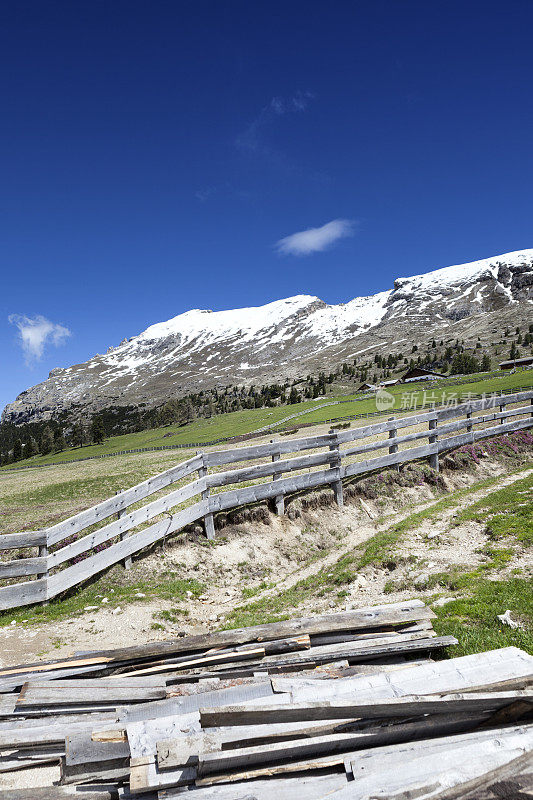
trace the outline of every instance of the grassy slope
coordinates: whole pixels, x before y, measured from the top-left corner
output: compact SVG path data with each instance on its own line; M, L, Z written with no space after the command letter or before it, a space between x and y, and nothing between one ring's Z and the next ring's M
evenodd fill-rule
M455 400L468 399L468 393L475 394L509 392L518 386L532 387L533 383L533 370L484 379L474 376L471 382L457 383L452 379L432 382L420 382L409 384L401 384L387 389L395 398L394 407L388 411L389 414L395 411L408 410L413 412L425 402L431 402L434 398L439 403L444 395L444 401L454 399L451 395L455 394ZM371 396L363 400L345 403L334 408L323 408L307 415L301 422L318 422L331 418L376 411L375 398Z
M68 517L111 496L116 492L138 484L143 480L168 468L190 455L190 451L178 451L168 450L118 456L107 459L87 461L74 465L56 464L45 470L21 470L17 472L4 472L0 481L0 533L39 529Z
M518 574L501 576L499 572L506 564L508 555L527 547L533 543L531 524L533 477L529 476L508 487L493 492L484 499L467 507L456 519L456 523L470 519L485 522L491 536L507 547L486 548L487 561L472 572L454 571L431 576L430 586L458 599L436 609L437 617L433 627L439 635L454 635L458 640L458 645L448 649L448 655L455 656L513 645L533 653L533 588L531 580ZM452 507L469 493L498 483L499 478L493 478L457 491L420 512L415 513L387 531L377 534L356 550L288 589L231 612L227 619L227 627L238 627L287 618L295 614L298 605L313 598L328 595L340 603L345 595L343 588L349 585L366 566L380 567L394 556L396 543L402 535L444 509ZM519 620L523 627L516 631L500 623L495 617L508 609L513 612L513 618ZM503 508L507 509L508 526L503 532L497 525ZM530 521L527 526L522 523L525 517Z
M70 449L59 453L46 456L38 456L20 463L25 465L41 465L114 453L126 450L140 448L168 447L174 445L200 444L252 432L266 425L278 422L293 413L314 408L319 401L309 401L291 406L246 410L214 416L208 419L200 418L185 426L174 425L111 437L105 441L103 445L94 445ZM328 396L320 402L332 402L334 398ZM334 407L323 409L332 411Z
M239 411L206 419L198 419L186 426L171 426L112 437L103 444L67 450L61 453L35 457L21 462L22 466L54 464L81 458L109 454L131 449L161 447L174 445L201 444L218 439L252 432L268 424L274 424L299 411L304 412L314 409L289 423L290 427L303 423L318 423L356 414L365 414L376 410L375 398L371 396L356 400L329 395L317 401L309 401L291 406ZM385 413L401 412L402 408L402 398L408 393L411 412L415 410L415 403L419 406L424 402L424 393L434 392L439 401L443 390L448 395L455 392L458 399L469 393L509 392L518 386L533 386L533 370L484 379L474 376L471 382L457 383L452 379L434 382L429 387L427 382L392 387L391 392L395 398L395 407ZM337 405L316 409L317 404L335 400L350 400Z

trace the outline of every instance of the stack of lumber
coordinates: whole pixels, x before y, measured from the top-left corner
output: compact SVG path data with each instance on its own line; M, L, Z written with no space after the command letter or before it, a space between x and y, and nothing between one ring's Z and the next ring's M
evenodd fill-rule
M436 662L430 654L456 641L451 637L437 637L431 627L432 612L419 600L280 622L109 651L81 653L67 659L0 670L0 786L6 773L22 769L20 785L44 765L56 764L57 778L52 786L0 791L1 800L47 800L73 796L90 800L139 797L143 800L164 800L192 793L191 800L294 800L396 798L456 798L481 790L488 800L494 787L503 782L522 798L533 785L533 657L515 647Z

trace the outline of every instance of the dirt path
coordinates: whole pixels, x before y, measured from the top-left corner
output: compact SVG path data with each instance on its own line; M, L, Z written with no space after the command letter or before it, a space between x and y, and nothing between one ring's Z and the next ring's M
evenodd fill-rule
M334 550L319 560L308 566L298 570L271 588L263 591L241 604L245 606L260 599L274 595L291 588L300 581L312 576L325 567L332 565L343 556L349 554L359 544L377 533L387 530L394 525L404 520L413 513L428 509L440 502L444 498L440 497L430 502L413 506L407 511L392 514L386 518L386 522L358 528L357 532L351 531L347 533L344 545ZM533 469L528 469L518 474L502 477L496 486L486 487L482 489L474 490L466 496L457 499L453 506L439 511L437 516L419 526L405 538L412 545L413 533L418 537L421 531L425 534L430 533L432 538L436 538L448 528L453 517L458 514L461 510L494 492L530 475ZM460 561L465 554L458 549L456 553L456 560ZM373 511L371 501L364 501L366 507ZM470 538L470 545L479 543ZM406 550L405 543L399 547ZM472 547L464 548L470 553Z
M399 566L390 569L366 567L358 578L347 586L341 600L335 592L312 598L298 606L298 614L319 613L331 607L347 608L423 595L423 587L415 585L418 573L444 571L452 564L477 565L480 561L479 550L487 540L482 525L471 522L454 527L450 525L454 515L466 506L532 473L531 467L509 476L501 463L485 460L474 473L448 472L445 479L449 494L437 494L426 485L414 488L403 488L393 496L371 500L352 499L341 509L329 506L306 511L297 520L271 516L267 524L251 523L224 528L214 546L207 546L202 536L177 539L138 562L131 571L141 578L164 573L198 581L206 587L202 596L173 601L149 597L127 605L114 600L112 589L81 615L45 624L19 623L0 628L0 667L32 660L67 656L76 651L117 647L172 638L184 633L194 633L217 628L232 610L277 595L334 563L376 534L386 530L415 512L430 508L444 498L452 500L457 491L472 486L472 490L454 501L453 507L437 510L431 519L405 533L396 549ZM500 474L500 478L494 486L475 489L475 483ZM408 586L392 592L383 592L391 580ZM160 614L178 608L178 613L170 620L161 618Z

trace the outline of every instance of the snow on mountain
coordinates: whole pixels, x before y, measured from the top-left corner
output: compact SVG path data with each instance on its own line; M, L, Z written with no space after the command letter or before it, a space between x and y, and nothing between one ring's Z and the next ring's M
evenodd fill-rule
M519 267L524 264L530 264L533 260L533 249L526 249L512 252L499 256L484 259L468 263L441 268L427 273L406 278L400 278L395 281L395 288L402 288L407 285L416 290L437 292L445 288L467 283L484 274L498 279L498 272L501 264L505 264L509 269Z
M393 289L367 297L358 297L344 304L329 305L312 295L298 295L255 307L221 311L194 309L166 321L154 324L138 335L81 364L51 371L49 379L24 392L4 410L3 419L21 422L31 419L42 419L74 405L92 410L111 405L155 405L171 397L206 388L236 384L257 384L298 377L331 367L356 354L395 349L399 342L424 342L435 331L441 336L449 325L451 335L474 335L488 313L491 320L531 315L533 299L533 250L521 250L473 262L447 267L395 281Z

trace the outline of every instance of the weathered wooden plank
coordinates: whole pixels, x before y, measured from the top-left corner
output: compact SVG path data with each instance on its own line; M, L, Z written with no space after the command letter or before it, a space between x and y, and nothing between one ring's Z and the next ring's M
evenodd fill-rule
M118 535L126 532L151 519L202 492L205 488L205 480L196 480L174 491L164 497L156 500L129 514L122 514L120 518L97 530L50 554L48 558L48 568L50 569L109 540Z
M210 651L206 653L184 656L175 656L150 664L131 665L130 672L124 672L123 675L148 675L152 673L182 670L189 670L217 664L243 660L248 661L262 661L267 654L277 656L281 654L310 649L310 637L306 635L298 636L264 643L260 646L247 644L230 648L221 649L214 653ZM167 694L172 694L171 689Z
M47 594L47 579L38 579L33 581L9 585L0 588L0 610L5 610L7 609L31 604L46 600Z
M372 459L368 459L343 466L343 476L348 477L392 465L423 458L438 452L439 443L435 443L426 445L422 447L412 448L394 453L389 453L383 456Z
M180 529L191 522L201 518L208 510L206 501L201 501L170 517L158 522L151 526L123 540L112 545L105 550L53 575L48 578L48 586L47 597L51 598L121 560L126 556L131 555Z
M391 625L368 631L347 632L345 631L338 633L325 633L313 634L310 638L310 642L312 646L352 641L361 641L383 637L395 638L401 635L409 633L414 633L422 631L429 632L428 636L434 633L432 625L432 618L422 620L395 626Z
M237 791L235 785L219 785L212 787L195 787L191 796L195 800L241 800L248 799L259 800L296 800L318 800L323 800L346 785L346 776L342 773L338 774L322 774L300 775L296 777L273 778L253 781L253 784L248 784ZM158 791L160 800L183 800L183 790L170 788Z
M472 413L489 409L495 409L501 403L512 405L533 398L533 391L529 390L527 391L501 396L497 395L486 397L478 400L474 400L453 406L448 406L445 408L436 410L437 418L439 421L462 416L466 416L467 413Z
M24 770L60 761L62 753L53 751L48 753L44 752L40 754L36 754L32 756L21 753L15 753L10 757L0 757L0 773L12 772L20 770ZM2 793L2 798L5 796Z
M92 762L115 760L117 758L130 758L130 749L127 740L110 742L100 742L91 740L91 731L86 731L68 735L65 738L65 765L70 766Z
M476 417L472 416L468 416L464 419L438 426L437 431L440 436L463 428L472 429L472 425L477 425L486 424L491 421L504 419L523 415L530 414L530 405L512 409L509 409L504 412L495 412L488 414L484 414Z
M247 747L284 741L343 733L346 726L353 727L354 721L348 718L313 723L301 722L262 725L264 724L217 728L211 728L193 733L181 735L176 738L156 740L157 764L160 769L169 769L184 765L196 765L200 753Z
M291 471L304 469L329 463L335 460L335 456L331 452L327 451L326 452L266 463L240 469L210 474L206 479L208 487L214 487L249 481L282 473Z
M526 701L533 709L533 690L479 694L471 693L444 695L425 695L405 696L399 699L391 699L358 703L350 701L336 702L331 701L284 704L279 706L274 703L262 705L246 706L231 706L214 709L200 708L200 720L203 728L226 726L234 726L269 725L273 723L287 723L342 719L374 719L431 714L445 714L487 711L503 708L519 700Z
M439 789L445 789L468 780L487 771L487 767L498 767L516 758L533 747L533 728L491 730L484 736L475 733L438 739L433 742L415 742L385 748L381 747L351 757L350 761L356 792L350 794L342 790L335 798L367 798L369 793L374 796L395 796L400 791L418 790L417 797L421 786L426 786L426 793L436 794Z
M351 774L350 759L365 758L367 753L389 750L396 748L409 748L411 744L395 744L390 746L376 747L372 750L358 749L349 754L337 753L306 759L279 762L244 770L239 770L207 776L196 780L196 786L218 785L222 783L233 783L243 781L250 781L269 776L286 776L292 773L300 777L304 772L308 774L314 770L333 769L337 768L344 763L347 772ZM457 741L461 741L466 737L473 737L482 742L493 735L493 731L487 731L483 733L464 733L454 734L452 738L448 733L445 738L426 740L422 741L421 745L424 750L432 749L434 742L440 744L449 742L451 738ZM414 800L413 795L405 797L401 795L396 795L397 800ZM352 783L348 784L353 789L357 789L357 784ZM254 784L248 784L247 788L251 788ZM371 800L368 796L364 800Z
M126 781L129 776L129 758L125 757L102 762L103 761L91 762L83 764L66 765L64 757L61 761L61 784L76 784L91 783L105 781L112 783Z
M33 706L42 708L52 705L85 705L93 703L96 705L133 703L166 698L166 687L118 686L88 687L73 685L68 688L58 687L51 681L43 684L27 684L23 687L16 704L16 709L23 709Z
M215 706L224 705L236 702L240 704L274 696L270 680L236 686L178 697L156 703L149 703L136 706L120 708L117 715L119 722L128 726L139 721L144 725L149 721L179 715L197 713L200 707L207 704ZM289 695L277 695L276 700L281 696L289 698ZM130 736L129 741L132 746L132 741Z
M241 505L257 502L281 494L292 493L329 483L338 480L338 468L284 478L273 482L259 484L214 495L209 498L210 511L216 512Z
M324 648L321 654L314 652L320 648L313 648L304 655L295 654L291 656L280 657L269 661L265 658L260 662L260 668L270 671L282 671L288 668L309 668L334 661L347 659L352 663L358 663L397 654L403 654L417 652L427 652L456 644L457 640L453 637L436 637L432 638L418 638L413 641L386 643L387 644L362 647L358 645L347 644L344 649L336 649L328 653L329 648ZM218 669L223 670L228 668L227 664L222 666ZM213 672L218 668L213 667Z
M200 724L198 711L194 711L183 714L178 714L150 720L145 720L129 723L126 727L126 736L130 749L131 757L135 762L146 757L154 757L157 751L157 745L159 741L167 739L185 741L188 737L197 738L199 744L203 736Z
M121 690L129 688L137 689L141 688L166 690L166 680L164 676L144 676L138 677L131 675L118 674L94 678L81 678L77 677L72 680L58 680L54 678L52 683L43 680L42 676L35 676L24 682L33 690L35 687L44 688L62 689L75 691L78 689L88 689L92 688L99 689L107 688Z
M533 419L526 419L524 420L514 420L509 423L500 424L492 427L464 433L457 436L445 438L438 443L439 448L439 452L456 448L464 444L471 444L484 438L500 435L517 430L526 429L533 426Z
M388 433L392 428L399 429L407 427L411 427L428 422L432 419L436 419L436 411L429 411L429 412L391 419L369 425L338 432L337 439L340 444L384 433Z
M96 788L92 786L89 788L83 787L83 791L81 794L77 785L55 785L51 787L37 787L3 790L2 793L2 800L57 800L78 798L78 800L117 800L120 796L120 800L128 800L131 796L129 792L121 790L119 795L115 786L111 784ZM148 793L143 800L158 800L156 793Z
M329 446L331 438L330 434L315 436L299 439L292 439L259 445L237 448L229 450L210 452L205 454L206 462L209 467L227 464L245 460L252 460L264 457L270 457L276 454L280 455L293 452L297 452L308 449L317 449Z
M237 662L241 660L263 660L265 653L264 648L258 648L248 651L226 653L192 657L181 660L173 660L169 663L165 663L154 666L141 669L135 669L131 674L135 675L152 674L160 672L167 672L175 670L187 670L231 662Z
M400 724L392 726L367 728L362 731L354 731L314 737L221 751L201 753L198 760L198 775L201 777L231 770L248 768L273 762L291 759L297 760L362 748L375 747L385 743L412 741L414 739L447 734L460 730L470 730L481 723L483 716L479 715L426 718L418 722Z
M511 416L518 416L524 414L531 414L528 406L507 411L502 414L498 412L478 417L468 418L444 425L438 425L434 433L441 436L457 430L474 425L484 424L490 421ZM377 442L371 442L365 445L345 449L341 451L343 457L372 451L391 446L396 447L401 444L429 437L430 431L420 431L412 433L393 437ZM398 428L392 427L390 423L381 423L382 427L391 432ZM423 415L429 422L434 421L436 414ZM417 416L415 425L422 420ZM393 420L394 424L400 420ZM400 421L405 422L405 418Z
M16 699L17 696L14 694L0 694L0 717L5 716L11 715L14 711ZM0 730L2 724L0 721Z
M46 530L40 530L36 531L29 531L21 533L12 533L0 535L0 550L6 550L40 546L46 545L47 539L47 535Z
M201 461L201 457L196 456L146 480L141 483L114 496L100 503L48 528L48 544L52 545L73 534L122 510L155 492L195 472Z
M411 667L387 673L327 681L317 689L306 684L300 690L293 685L291 692L294 702L323 701L334 699L357 697L358 702L369 701L376 702L382 699L399 697L409 695L461 692L476 688L477 691L496 690L501 683L508 680L533 678L533 657L514 646L497 650ZM274 692L278 690L277 680L273 677L272 682ZM279 687L280 691L286 691L282 681Z
M365 607L349 611L281 621L243 628L214 632L173 640L98 651L90 651L81 656L9 667L0 670L0 679L4 677L20 680L33 673L42 678L42 673L54 676L57 670L83 668L116 662L167 656L180 653L192 653L212 648L229 647L248 643L273 641L304 634L311 635L339 631L361 631L431 619L436 615L420 600L416 599L395 603Z
M218 653L167 659L163 663L147 667L131 667L132 672L125 674L138 675L147 675L164 672L173 672L177 670L185 670L190 671L210 667L214 669L221 665L224 671L244 662L249 665L259 665L261 669L281 665L288 666L294 663L327 663L333 660L338 660L337 653L343 653L345 658L348 651L352 658L361 651L368 652L369 648L377 648L390 643L388 638L365 643L360 642L313 647L309 652L309 642L302 645L298 643L298 647L274 648L274 655L267 656L267 645L259 647L225 650ZM415 633L397 637L396 643L413 639L426 641L426 633ZM308 650L307 654L303 656L299 653L291 652L295 650ZM167 694L172 697L172 690L168 689Z
M146 759L146 763L139 764L130 762L130 791L132 795L144 794L151 789L159 789L164 787L177 786L183 786L193 783L197 776L197 770L193 767L188 767L159 772L152 756L152 759Z
M93 726L98 727L112 724L116 718L116 714L109 713L104 715L85 714L83 719L79 719L75 722L62 721L58 722L50 722L48 717L42 717L43 725L31 726L24 725L27 720L13 721L13 728L0 730L0 748L5 749L24 746L48 745L58 743L64 743L65 736L85 732Z
M27 558L25 559L19 559L6 562L0 562L0 579L33 575L40 574L47 570L47 558Z
M520 798L521 795L525 797L533 795L533 758L531 752L527 752L503 765L490 770L482 775L443 791L434 796L433 800L494 800L501 795L502 789L507 793L509 800L513 797Z
M242 628L214 632L162 642L156 642L109 650L95 651L85 654L80 660L74 657L58 661L43 662L32 665L38 671L54 668L56 664L75 666L79 662L86 663L86 658L99 660L103 663L168 656L172 654L197 652L212 648L227 647L248 643L272 641L305 634L314 634L339 631L354 631L432 619L436 615L420 600L416 599L395 603L364 607L349 611L318 615L305 618L297 618ZM16 674L27 670L27 665L9 668ZM0 678L6 674L6 670L0 670Z

